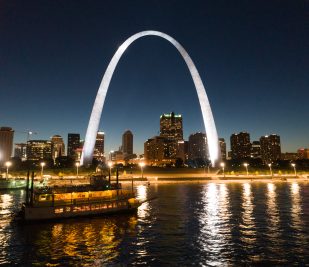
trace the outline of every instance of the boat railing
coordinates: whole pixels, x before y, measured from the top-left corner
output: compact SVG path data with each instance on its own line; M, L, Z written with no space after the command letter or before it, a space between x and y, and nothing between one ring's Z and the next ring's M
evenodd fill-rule
M100 202L107 202L128 199L134 197L134 193L129 190L117 189L119 190L92 191L84 192L76 192L57 194L35 194L33 201L33 206L42 207L54 206L71 205Z

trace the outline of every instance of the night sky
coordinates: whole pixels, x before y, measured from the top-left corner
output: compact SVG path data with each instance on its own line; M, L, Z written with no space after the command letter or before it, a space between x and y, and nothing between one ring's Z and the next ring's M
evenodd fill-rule
M219 136L228 140L232 132L247 131L251 134L251 140L256 140L262 135L276 133L281 135L282 151L295 151L300 147L309 147L309 114L308 35L309 21L305 11L305 1L275 1L271 0L243 1L178 1L167 0L129 1L70 1L56 0L28 1L0 0L0 126L10 126L16 130L14 142L26 142L26 136L22 131L32 130L37 132L33 139L46 139L55 134L61 134L66 142L68 132L78 132L84 138L94 100L105 69L116 50L128 37L142 30L156 30L169 34L182 44L194 61L206 88L214 116ZM117 67L110 86L102 116L100 129L106 132L106 152L117 149L121 142L121 135L128 128L134 133L134 152L143 153L143 141L159 133L159 115L172 111L183 115L184 135L186 140L191 133L204 130L198 99L190 74L183 60L174 47L165 40L157 37L145 37L135 42L124 54Z

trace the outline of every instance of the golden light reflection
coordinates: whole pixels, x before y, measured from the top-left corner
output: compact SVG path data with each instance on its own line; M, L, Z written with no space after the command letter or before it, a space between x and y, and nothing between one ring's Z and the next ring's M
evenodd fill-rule
M253 196L252 192L251 185L250 183L245 183L241 186L243 187L242 196L242 222L240 226L240 231L242 235L241 237L242 241L248 244L253 244L256 240L256 235L254 219L253 212L254 205L253 204Z
M147 199L147 187L144 185L139 185L136 187L137 195L137 199L141 200L142 201Z
M9 209L12 205L13 197L9 194L4 194L2 195L1 196L0 209L0 213L1 215L8 214L10 213Z
M276 189L276 185L272 183L268 183L267 186L267 210L268 228L269 236L277 241L278 241L279 237L279 226L280 220L279 213L277 205L276 196L277 198Z
M290 185L291 197L291 211L292 223L293 227L298 229L301 225L301 220L300 216L301 212L300 193L299 183L295 182Z
M229 224L229 220L231 215L230 210L229 197L229 193L226 184L220 184L210 183L206 185L205 195L204 193L202 200L204 206L199 216L199 220L201 227L201 231L199 239L200 242L205 251L211 251L212 255L207 258L206 265L220 265L224 264L224 260L221 256L221 252L228 246L231 236Z

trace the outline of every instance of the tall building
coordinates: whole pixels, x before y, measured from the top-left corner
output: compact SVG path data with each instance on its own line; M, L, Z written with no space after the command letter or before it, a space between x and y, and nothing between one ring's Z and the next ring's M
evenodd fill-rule
M183 161L184 163L187 159L188 161L188 141L181 140L177 142L177 151L176 158L181 158Z
M55 135L51 137L52 149L52 157L54 161L57 158L65 155L65 145L63 139L60 135Z
M100 131L97 134L94 150L93 157L94 158L99 161L104 161L104 132Z
M25 143L15 143L14 148L14 156L19 158L23 160L26 160L27 150L26 152L27 147L27 144Z
M224 138L219 138L219 144L221 155L221 160L224 160L222 161L226 160L226 143Z
M160 136L165 138L172 139L176 141L183 140L183 132L182 117L179 113L178 115L173 112L172 113L166 114L162 114L160 117Z
M297 150L297 158L300 159L309 159L309 149L303 148L301 148Z
M231 158L235 160L249 158L251 153L251 148L250 137L249 133L245 132L241 132L237 134L237 133L231 135L230 139L231 151Z
M194 134L192 134L189 136L188 145L188 156L189 160L195 160L199 159L206 160L209 158L208 155L208 151L206 135L205 133L198 132Z
M253 141L251 145L251 158L261 158L261 148L260 141Z
M30 140L28 141L27 142L27 160L37 160L48 159L52 159L52 145L51 141L47 140Z
M160 137L163 137L169 140L167 141L168 145L168 149L170 156L170 158L176 159L177 155L178 145L178 141L182 141L183 139L183 130L182 117L180 114L176 114L172 112L168 114L162 114L160 117Z
M129 156L133 154L133 135L131 131L129 130L126 130L122 136L122 151L124 155L124 157Z
M14 131L12 128L8 127L1 127L0 130L0 162L1 164L7 161L11 158L12 154L13 145Z
M144 144L144 156L149 165L155 165L157 166L172 163L176 162L175 161L175 156L170 150L171 147L170 144L172 142L170 139L160 136L155 136L155 137L148 139Z
M281 149L280 136L275 134L274 134L267 136L263 136L260 138L261 152L262 159L264 163L270 163L275 161L281 158Z
M74 133L69 133L68 135L67 152L67 156L72 157L76 157L76 151L79 147L80 149L80 134Z

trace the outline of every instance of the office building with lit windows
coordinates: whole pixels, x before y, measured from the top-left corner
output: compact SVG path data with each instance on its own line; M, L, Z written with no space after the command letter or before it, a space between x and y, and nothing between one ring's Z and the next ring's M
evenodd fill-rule
M262 136L260 139L261 153L262 159L265 164L275 162L275 161L280 159L281 157L281 149L280 136L275 134L271 134L273 135Z
M247 158L249 158L251 154L251 147L250 138L250 134L246 132L239 132L241 133L236 133L232 134L230 138L231 152L231 158L234 160L239 160Z
M0 164L2 164L10 159L12 155L13 145L14 131L12 128L8 127L1 127L0 130Z

